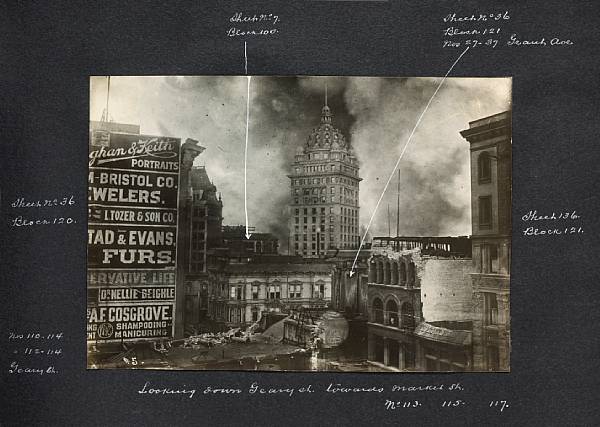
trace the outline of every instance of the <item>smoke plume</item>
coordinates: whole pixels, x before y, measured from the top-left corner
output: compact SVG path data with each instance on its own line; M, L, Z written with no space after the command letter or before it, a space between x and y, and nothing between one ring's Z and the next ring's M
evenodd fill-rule
M409 134L440 80L435 78L301 77L252 77L247 176L249 223L259 232L271 232L279 238L282 250L287 250L290 191L290 181L288 177L296 148L305 142L312 129L318 126L327 84L328 103L334 115L333 121L350 142L360 162L360 201L361 225L367 225ZM196 159L196 164L205 165L209 176L223 197L224 225L244 224L244 161L247 81L245 76L179 77L111 77L109 108L111 119L118 122L140 124L142 133L197 139L207 149ZM400 162L400 235L470 235L470 190L469 145L459 134L472 121L510 108L511 79L493 78L448 78L437 94ZM392 212L389 219L393 235L396 228L397 177L394 176L373 219L369 232L371 236L388 235L387 204ZM91 82L91 120L98 120L106 103L106 78L92 77Z

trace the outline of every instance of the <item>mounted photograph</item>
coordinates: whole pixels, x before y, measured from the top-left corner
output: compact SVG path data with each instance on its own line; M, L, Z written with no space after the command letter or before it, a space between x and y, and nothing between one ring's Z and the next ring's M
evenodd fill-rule
M365 372L509 372L511 348L510 292L512 181L512 78L492 77L204 76L91 76L90 81L87 276L87 369L229 370Z

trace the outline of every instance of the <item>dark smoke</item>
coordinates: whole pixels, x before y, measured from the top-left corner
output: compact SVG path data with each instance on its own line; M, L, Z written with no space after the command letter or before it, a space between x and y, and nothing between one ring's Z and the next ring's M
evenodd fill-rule
M509 109L510 79L447 79L421 121L400 163L400 221L399 234L407 236L468 235L471 229L470 216L470 181L469 144L460 136L459 131L469 127L467 122ZM352 143L361 162L361 174L364 179L361 189L361 223L367 224L379 198L410 133L440 80L432 78L354 78L346 89L345 96L349 111L357 119L351 130ZM370 230L372 235L388 235L387 205L390 204L392 236L396 234L397 174L390 183L379 207Z
M325 79L328 87L328 103L334 115L334 123L349 139L361 163L362 182L360 188L361 224L366 225L410 131L440 79L339 77L252 77L251 89L250 131L248 159L248 212L250 225L260 232L271 232L279 237L281 249L287 250L290 189L288 174L297 145L304 144L311 130L319 124L320 112L324 102ZM244 159L246 100L246 77L209 77L112 77L111 82L111 116L116 121L140 124L143 133L198 139L207 149L195 162L206 166L208 174L223 196L225 224L244 224ZM470 189L468 145L457 132L468 127L468 122L510 108L510 79L458 79L447 79L420 125L400 165L401 183L400 235L470 235ZM392 212L392 234L395 234L396 180L394 176L368 233L373 236L388 234L387 204ZM106 101L103 79L92 80L91 118L99 117Z

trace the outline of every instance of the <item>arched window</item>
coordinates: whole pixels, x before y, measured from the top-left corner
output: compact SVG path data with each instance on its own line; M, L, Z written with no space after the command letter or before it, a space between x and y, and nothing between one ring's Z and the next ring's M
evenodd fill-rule
M375 283L376 281L376 274L377 276L376 267L377 267L375 262L371 262L369 265L369 282L371 283Z
M415 327L415 318L413 305L407 302L402 304L401 311L401 327L404 329L413 330Z
M390 299L386 304L386 308L387 320L386 324L392 326L397 327L399 326L398 311L398 306L396 302L392 299Z
M484 151L478 157L478 182L482 183L491 182L491 157L488 152Z
M407 277L406 267L405 263L401 261L400 263L399 270L399 274L400 278L399 279L399 283L401 286L405 286L406 285Z
M372 303L373 315L374 322L377 323L384 324L383 306L381 299L377 298L375 298Z
M391 266L391 284L394 285L398 285L398 265L395 261Z
M390 262L385 262L384 269L384 284L388 285L390 284L391 270Z
M384 280L383 273L383 262L379 261L377 263L377 278L376 283L383 283L383 278Z
M416 275L415 266L414 262L410 262L408 268L408 285L409 287L413 287L415 284L415 277Z

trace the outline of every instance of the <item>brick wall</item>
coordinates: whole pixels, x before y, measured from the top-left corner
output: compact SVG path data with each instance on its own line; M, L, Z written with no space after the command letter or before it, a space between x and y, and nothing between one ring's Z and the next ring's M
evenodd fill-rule
M471 259L445 259L423 258L423 266L421 274L421 298L423 305L423 313L425 320L429 322L446 320L459 321L465 321L472 320L473 315L472 296L472 286L470 274L473 269Z

